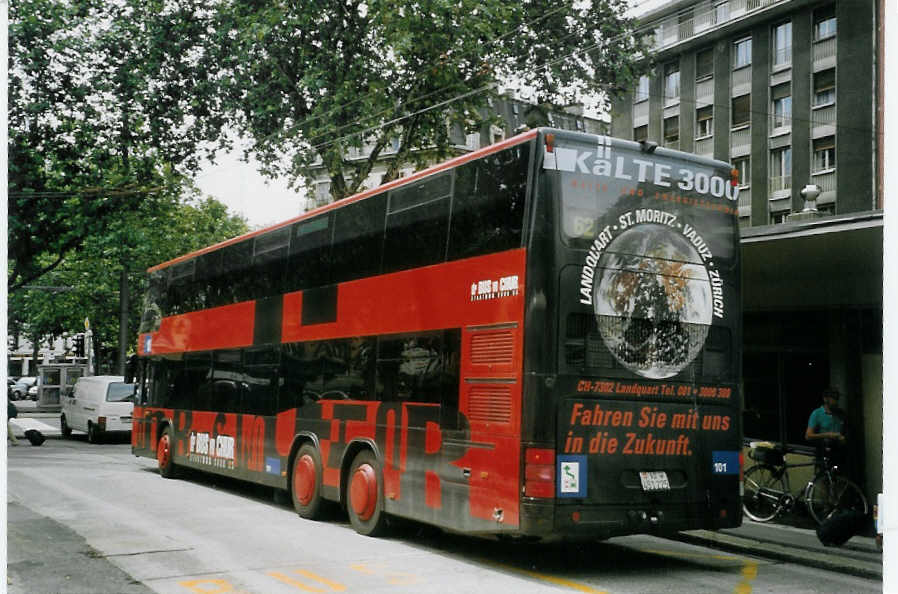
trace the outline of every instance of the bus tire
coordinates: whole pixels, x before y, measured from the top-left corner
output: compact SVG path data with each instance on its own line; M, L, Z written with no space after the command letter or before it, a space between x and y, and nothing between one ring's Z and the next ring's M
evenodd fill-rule
M294 509L303 518L313 520L318 519L321 515L322 499L321 495L322 477L322 468L320 455L316 447L309 443L305 443L299 449L294 459L291 477L291 487L290 491Z
M156 454L160 475L165 479L176 478L177 470L173 460L173 447L170 427L166 426L161 435L157 444Z
M65 415L61 415L60 422L61 435L65 438L70 438L72 434L72 430L70 426L68 426Z
M381 467L375 455L371 450L365 449L358 453L351 464L346 491L348 516L353 527L359 534L367 536L377 536L383 533L386 526L386 514L383 509L383 483Z

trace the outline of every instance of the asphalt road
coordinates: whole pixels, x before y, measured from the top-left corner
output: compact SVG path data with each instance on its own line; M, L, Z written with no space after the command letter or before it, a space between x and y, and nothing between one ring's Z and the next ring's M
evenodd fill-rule
M93 445L77 434L74 440L49 439L40 447L22 446L8 449L8 587L10 593L89 592L93 594L154 592L186 594L190 593L403 592L612 592L616 593L781 592L881 592L880 582L647 536L635 536L579 545L519 545L452 535L414 524L398 524L387 538L374 539L357 535L337 510L327 522L302 521L287 503L275 501L272 491L196 472L176 481L159 477L153 460L133 457L127 442Z

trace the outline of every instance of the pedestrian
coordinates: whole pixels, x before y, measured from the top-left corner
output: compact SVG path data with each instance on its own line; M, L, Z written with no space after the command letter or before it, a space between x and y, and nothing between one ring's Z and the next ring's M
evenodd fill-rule
M14 426L11 421L12 419L17 417L17 408L10 398L9 389L7 400L8 405L7 420L7 427L9 446L19 446L18 442L14 432Z
M846 426L844 412L838 406L839 392L834 388L827 388L822 393L822 406L812 411L810 415L806 432L806 439L818 446L818 453L824 453L835 461L841 461L842 455L847 439L845 434Z

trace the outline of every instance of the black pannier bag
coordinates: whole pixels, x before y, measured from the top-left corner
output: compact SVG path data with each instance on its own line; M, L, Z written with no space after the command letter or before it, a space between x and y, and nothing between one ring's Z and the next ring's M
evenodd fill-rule
M763 447L755 447L751 449L749 454L751 458L762 464L774 466L779 466L784 464L784 459L783 452L778 449Z
M837 510L824 520L817 530L817 535L820 542L826 546L841 546L864 528L866 517L863 513L853 510Z

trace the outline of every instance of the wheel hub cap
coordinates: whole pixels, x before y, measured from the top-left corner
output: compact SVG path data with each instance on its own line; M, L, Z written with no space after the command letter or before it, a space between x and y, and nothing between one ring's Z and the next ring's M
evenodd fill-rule
M371 518L375 510L377 499L377 482L376 475L373 468L367 464L362 464L356 470L353 475L350 487L350 503L354 512L360 520L365 521Z
M312 498L315 490L316 477L314 460L308 455L304 455L297 461L294 472L294 492L298 501L303 505L308 505Z

